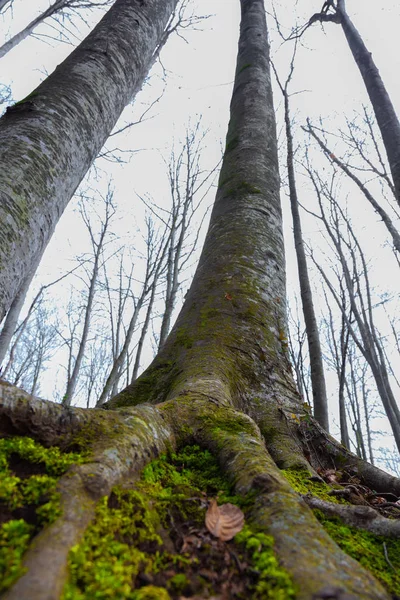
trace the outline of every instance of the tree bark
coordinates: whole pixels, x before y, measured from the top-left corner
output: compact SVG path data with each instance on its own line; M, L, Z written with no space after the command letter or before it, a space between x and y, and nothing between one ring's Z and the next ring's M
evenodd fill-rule
M15 332L20 314L29 288L35 273L33 269L24 280L12 303L4 321L0 336L0 369L10 346L11 340Z
M78 48L28 97L8 109L0 121L0 135L4 141L0 153L1 174L0 181L0 320L4 317L19 288L21 282L42 254L65 207L110 133L123 109L140 88L169 18L176 4L176 0L147 0L142 4L132 0L118 0L115 4Z

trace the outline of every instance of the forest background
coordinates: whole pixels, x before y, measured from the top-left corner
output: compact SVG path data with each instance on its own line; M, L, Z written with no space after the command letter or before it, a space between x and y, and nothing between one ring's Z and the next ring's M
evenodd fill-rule
M146 252L164 259L145 294L128 349L112 391L123 388L131 379L137 361L143 370L156 352L166 306L167 254L162 242L170 228L172 197L168 169L172 150L177 160L186 141L196 132L193 142L195 172L200 189L190 199L189 211L196 207L186 232L173 315L178 311L193 274L215 188L216 169L222 156L221 141L225 137L234 72L239 16L239 4L231 1L187 3L182 29L172 34L135 102L125 110L115 129L122 132L112 136L62 217L30 289L20 317L22 323L41 287L70 274L42 292L25 327L13 336L14 352L3 360L3 377L36 395L62 402L75 364L83 332L90 280L95 262L95 252L107 212L107 200L112 193L112 206L108 205L110 221L101 253L84 354L71 404L94 406L102 392L125 335L146 276ZM392 387L398 395L399 350L398 335L398 266L385 228L359 190L320 151L316 143L301 128L307 120L331 133L326 136L331 153L357 165L359 175L381 198L386 194L380 176L366 169L354 145L355 138L370 161L378 160L368 128L373 119L362 81L339 26L328 24L310 27L297 45L294 71L290 87L296 170L300 204L310 211L318 212L317 198L307 169L311 168L333 191L342 209L349 218L366 258L376 330L387 355ZM92 10L79 6L45 21L25 40L1 59L2 109L23 98L61 62L104 14L101 7ZM350 384L345 393L352 449L399 474L399 464L372 374L354 342L347 360ZM396 107L400 103L398 87L393 77L400 60L394 49L400 18L396 2L363 2L362 7L349 1L348 10L378 66ZM296 373L306 401L312 403L308 361L298 288L298 279L287 190L282 95L275 81L275 104L278 120L290 314L290 350L299 367ZM333 340L340 338L341 314L322 275L310 257L309 264L322 343L329 398L331 432L339 438L338 389ZM296 24L302 24L321 7L313 1L303 0L288 9L287 2L275 3L277 23L270 14L269 23L273 61L281 81L287 79L294 43L282 41ZM308 251L338 289L338 264L320 220L302 210L303 232ZM4 41L48 7L48 2L25 3L15 0L1 12ZM120 335L116 335L120 291L124 296ZM184 191L187 161L184 154L178 179ZM363 267L358 265L361 295L366 286ZM138 362L137 351L144 333L145 339ZM114 312L113 328L110 321L110 305ZM393 222L398 223L398 214L393 209ZM370 431L370 450L366 440Z

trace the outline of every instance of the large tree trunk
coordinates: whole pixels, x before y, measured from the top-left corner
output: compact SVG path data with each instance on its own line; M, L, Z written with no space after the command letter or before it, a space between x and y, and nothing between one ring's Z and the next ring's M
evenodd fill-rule
M134 0L118 0L86 39L80 45L35 91L22 101L9 108L0 121L0 136L3 141L0 152L0 320L4 317L22 281L31 270L33 265L42 254L65 207L110 133L123 109L140 88L150 66L168 20L176 4L176 0L147 0L141 3Z
M274 113L269 72L267 33L263 0L241 0L242 19L238 58L226 149L214 210L199 266L180 316L158 357L141 377L106 405L108 411L72 409L33 399L29 403L17 389L0 386L0 424L7 433L27 431L50 444L69 445L77 433L91 432L92 454L88 462L74 467L58 482L65 513L38 535L23 559L27 569L5 596L8 600L58 600L67 577L66 564L69 548L78 545L93 515L95 502L111 491L112 486L137 473L144 464L167 447L196 442L214 452L226 476L233 482L237 495L252 492L247 517L255 522L257 530L273 536L275 551L282 566L290 573L297 587L296 596L299 600L342 599L389 600L389 595L367 571L339 549L280 473L279 468L297 467L316 474L303 454L300 418L306 415L293 381L282 336L286 326L284 260ZM359 478L375 487L400 494L400 482L352 456L309 418L307 433L308 457L317 464L334 464L337 459L357 467ZM102 568L100 559L86 568ZM143 401L148 404L132 408Z

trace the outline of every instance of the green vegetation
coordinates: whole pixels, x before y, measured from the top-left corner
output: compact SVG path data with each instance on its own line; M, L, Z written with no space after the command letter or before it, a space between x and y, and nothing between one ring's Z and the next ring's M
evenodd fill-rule
M60 514L59 495L56 490L57 480L71 464L82 462L82 456L76 453L62 453L58 447L46 448L30 438L13 437L0 440L0 505L2 517L2 524L0 530L0 592L6 590L24 571L22 564L22 557L32 538L43 526L52 522Z
M310 473L304 469L288 469L286 470L282 470L281 472L289 482L292 488L297 492L301 494L305 494L310 493L316 497L332 503L347 503L344 499L329 494L335 486L332 486L322 481L315 481L310 478Z
M81 600L115 598L122 600L166 600L187 596L217 593L225 579L222 572L224 567L243 592L236 597L248 598L249 589L254 591L252 598L288 599L293 597L293 586L286 572L280 568L274 553L272 538L253 531L248 526L230 543L222 543L205 530L204 523L207 499L218 496L218 503L231 502L246 507L251 500L233 495L230 484L223 476L212 454L196 446L186 446L179 451L153 461L143 469L141 480L128 489L114 488L109 498L104 498L98 505L95 519L87 530L81 544L73 548L69 557L70 578L64 590L64 600ZM224 563L233 550L248 570L240 572L235 561L230 562L227 568Z
M256 584L252 596L252 600L264 600L268 599L279 600L289 600L295 597L295 589L289 575L280 566L273 550L274 542L273 538L263 533L255 533L246 525L243 530L235 536L235 542L244 546L251 555L253 563L253 568L260 572L259 580Z
M387 538L375 535L366 531L361 530L343 525L339 518L327 518L321 511L315 510L315 514L331 537L340 547L344 551L350 556L359 562L363 567L367 569L382 583L389 593L398 596L400 595L400 540Z
M374 575L390 593L400 595L400 540L387 538L375 535L366 531L344 525L338 517L327 517L319 510L313 510L315 515L324 527L327 532L343 551L356 560ZM344 499L329 494L333 487L341 486L332 486L326 483L311 480L309 473L301 469L289 469L282 472L296 491L302 494L310 493L314 496L332 503L349 503Z

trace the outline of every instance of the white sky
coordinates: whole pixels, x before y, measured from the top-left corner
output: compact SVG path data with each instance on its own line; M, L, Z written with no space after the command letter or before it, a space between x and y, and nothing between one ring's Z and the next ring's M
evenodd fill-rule
M124 218L119 221L120 235L128 237L141 222L144 211L134 192L149 193L160 203L167 193L161 154L167 155L173 139L179 140L189 119L201 115L204 127L210 129L207 144L207 163L214 165L220 154L220 140L224 140L229 114L229 105L235 65L239 22L239 0L202 0L197 2L196 15L213 14L211 18L201 24L202 31L185 32L189 44L175 36L162 52L162 62L169 75L164 95L151 112L154 118L134 127L130 134L118 140L120 147L144 150L135 154L128 165L108 165L113 178L119 207L124 210ZM333 130L344 124L344 114L351 116L369 102L361 79L339 26L327 23L324 29L315 24L305 35L298 53L291 91L298 92L292 99L292 112L297 125L303 125L308 116L315 122L322 116L327 127ZM394 103L400 115L400 88L397 75L400 71L400 54L399 50L400 8L396 0L347 0L347 9L377 64ZM15 102L24 97L71 52L71 45L48 40L29 38L0 61L0 81L11 85ZM36 285L56 277L61 269L68 269L73 256L85 250L85 235L72 204L66 211L46 252ZM370 256L379 267L374 271L376 286L398 293L397 278L391 274L396 267L389 257L378 249L385 236L375 216L362 199L350 189L351 214L358 223L360 237L367 245ZM322 0L276 0L276 10L284 29L305 21L322 7ZM13 20L7 14L0 25L0 42L19 29L49 4L49 0L15 0ZM133 107L126 110L126 119L132 114L137 116L162 90L161 70L158 65ZM272 19L268 17L274 62L283 80L286 76L291 50L288 46L282 47ZM291 225L286 197L282 193L287 244L288 287L291 291L297 287L297 276L291 238ZM317 234L318 224L305 217L303 224L305 236L314 248L320 244ZM298 181L301 192L301 201L309 207L312 202L309 188L299 174ZM278 115L278 132L282 129L280 91L275 89L275 104ZM296 139L299 145L298 156L302 153L305 140L297 130ZM84 24L76 22L78 38L87 34ZM41 395L52 396L51 388L43 382ZM46 36L52 33L48 25L37 30ZM317 297L317 303L322 310L324 301ZM271 3L266 1L267 12L271 11Z

